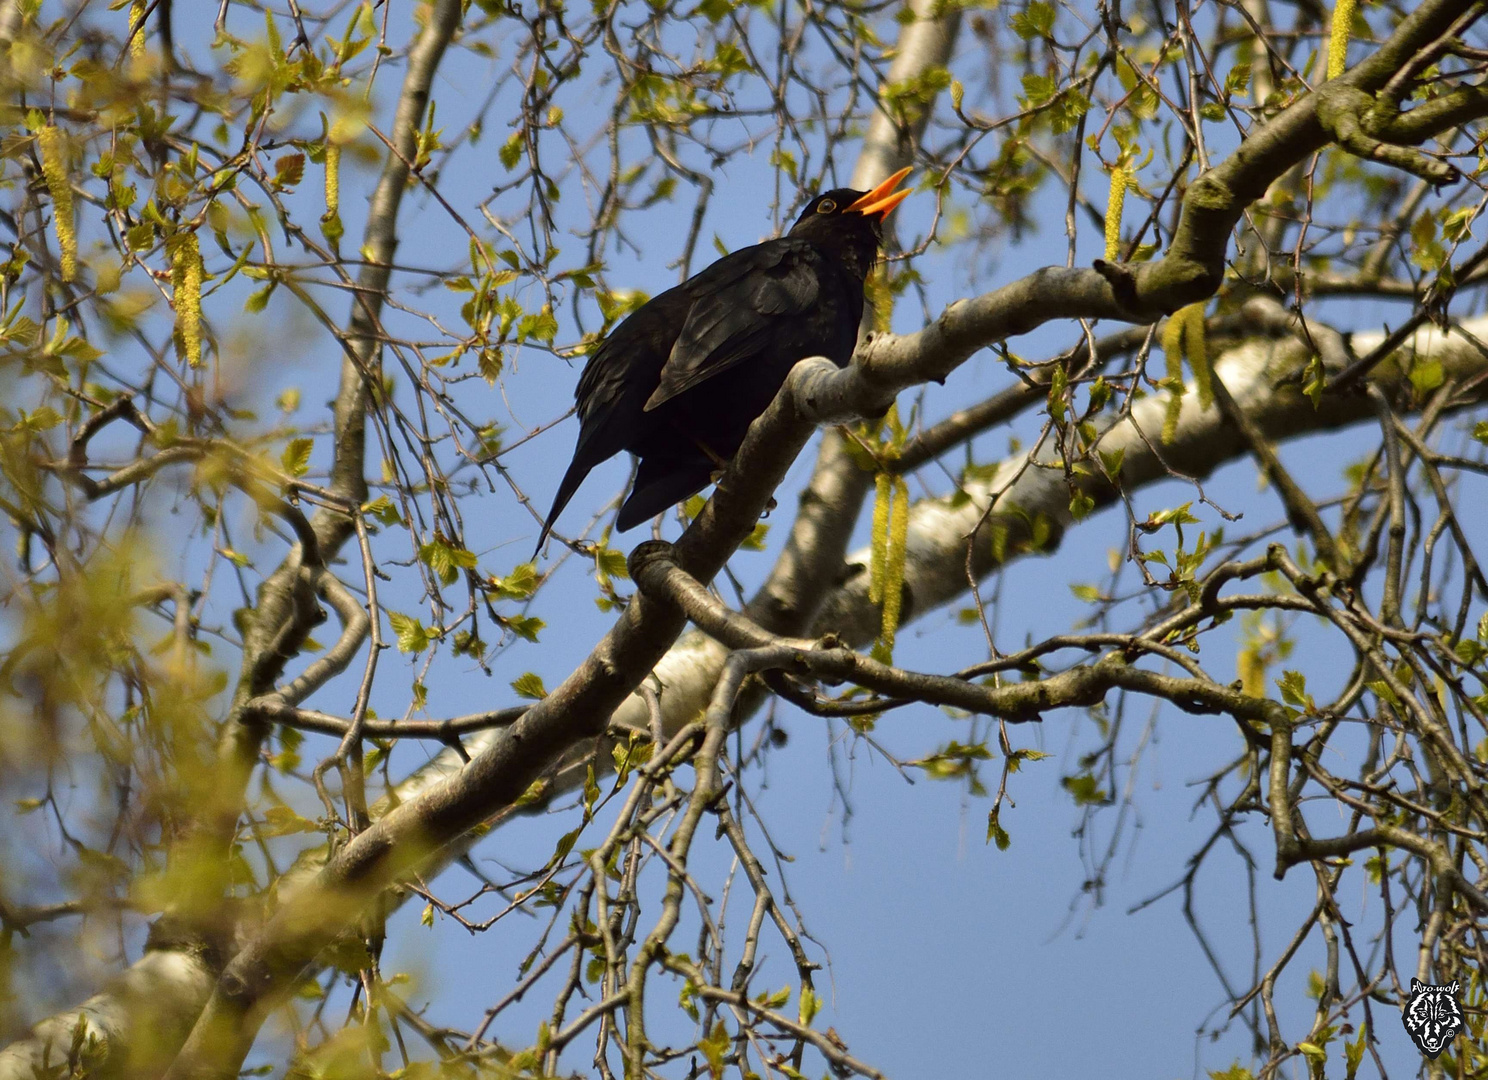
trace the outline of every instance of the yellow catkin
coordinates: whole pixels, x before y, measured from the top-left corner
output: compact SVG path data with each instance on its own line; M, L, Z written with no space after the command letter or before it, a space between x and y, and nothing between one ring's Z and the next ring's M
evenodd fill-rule
M1333 12L1328 55L1327 76L1330 79L1336 78L1343 73L1347 65L1347 55L1351 26L1357 6L1357 0L1336 0Z
M868 299L872 307L872 319L874 331L878 333L886 333L891 330L894 305L894 296L890 287L887 268L883 263L879 263L870 274L868 284Z
M892 477L888 474L880 472L876 478L876 487L871 536L871 547L869 599L872 604L881 604L883 597L883 587L887 558Z
M1118 166L1112 171L1108 203L1104 225L1105 235L1105 259L1109 262L1117 261L1120 254L1120 233L1126 190L1130 182L1130 174L1124 166Z
M71 282L75 277L77 265L77 239L74 223L73 200L68 171L66 142L63 132L54 125L46 125L37 134L44 178L53 204L53 218L61 259L61 275L64 282Z
M889 520L887 553L883 584L882 619L881 642L891 656L902 608L902 593L905 570L909 511L909 497L907 483L902 477L896 476L893 481L893 503Z
M1200 409L1208 409L1213 403L1212 376L1207 349L1204 303L1196 303L1183 308L1177 315L1184 317L1183 348L1193 374Z
M1169 384L1169 396L1161 435L1162 443L1170 443L1174 439L1181 410L1181 401L1184 391L1182 361L1182 349L1185 325L1184 308L1170 316L1163 329L1162 342L1166 366L1166 380Z
M129 24L131 34L130 41L131 56L137 60L144 58L146 54L146 37L144 23L147 5L146 0L131 0Z
M190 365L195 366L201 364L202 350L201 311L201 293L203 278L203 265L195 233L187 232L176 242L172 266L174 293L173 301L176 315L176 330L180 337L182 354Z
M1266 697L1265 676L1265 665L1258 651L1252 647L1241 650L1237 657L1237 673L1240 679L1242 693L1252 697Z
M339 145L328 142L325 149L325 187L326 217L329 218L338 214L339 208L339 169L341 150Z

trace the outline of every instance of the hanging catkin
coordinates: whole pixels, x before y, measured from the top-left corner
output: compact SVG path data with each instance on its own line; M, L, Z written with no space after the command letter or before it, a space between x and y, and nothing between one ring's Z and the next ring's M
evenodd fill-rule
M1237 671L1241 684L1242 693L1254 697L1266 697L1265 678L1265 665L1258 650L1252 646L1241 650L1237 657Z
M1204 309L1205 305L1201 302L1186 306L1177 314L1183 317L1183 350L1193 374L1200 408L1206 409L1213 405L1212 375L1207 349Z
M325 148L325 184L326 220L337 216L339 211L339 166L341 155L341 147L335 143L328 141Z
M889 518L887 554L882 591L882 619L881 642L891 657L902 608L902 595L905 570L909 509L909 499L907 483L901 475L893 478L893 503Z
M1169 383L1169 395L1162 429L1161 440L1164 444L1173 442L1181 412L1181 400L1185 390L1183 381L1182 356L1182 346L1185 320L1182 314L1185 308L1171 315L1164 326L1162 336L1162 345L1165 357L1166 373L1165 382Z
M71 282L75 277L77 265L77 240L74 224L72 191L68 174L66 137L58 127L48 124L37 133L44 179L53 204L53 219L60 253L61 273L63 282Z
M203 267L195 232L186 232L175 240L172 264L173 302L176 315L176 330L179 335L182 355L191 366L201 364L202 348L201 317L201 293L203 278Z
M1118 166L1112 170L1108 203L1104 225L1105 239L1105 259L1109 262L1117 262L1120 252L1120 234L1126 189L1130 182L1129 171L1123 166Z
M129 21L130 33L130 48L131 56L136 60L142 59L146 53L146 46L144 22L147 5L146 0L131 0Z
M879 472L875 482L875 499L872 522L869 597L870 603L879 604L883 601L883 589L887 560L892 478L887 472Z
M1343 73L1347 65L1347 55L1351 26L1357 6L1357 0L1336 0L1332 16L1327 68L1327 79L1336 78Z

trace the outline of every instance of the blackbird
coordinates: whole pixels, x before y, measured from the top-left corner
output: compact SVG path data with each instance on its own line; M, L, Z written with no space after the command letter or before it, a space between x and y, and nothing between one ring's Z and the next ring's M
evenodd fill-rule
M581 427L572 461L561 482L537 544L539 551L557 517L592 468L625 449L640 459L632 490L619 511L616 527L623 533L702 489L737 451L751 422L765 411L797 361L819 354L844 367L851 359L864 306L864 284L882 241L882 221L910 192L893 190L910 170L906 167L868 192L843 187L814 197L785 236L732 252L680 285L654 297L620 323L589 359L575 391Z

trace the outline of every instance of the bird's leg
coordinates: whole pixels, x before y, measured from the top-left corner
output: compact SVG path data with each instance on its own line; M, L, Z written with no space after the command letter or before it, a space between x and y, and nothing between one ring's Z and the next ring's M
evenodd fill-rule
M716 485L721 479L729 464L729 460L721 456L700 439L693 436L692 440L695 446L714 464L715 468L710 475L710 481Z
M720 482L730 462L716 453L706 443L694 437L693 442L713 463L717 467L710 475L710 480L715 486ZM765 509L766 515L775 509L778 504L772 495Z

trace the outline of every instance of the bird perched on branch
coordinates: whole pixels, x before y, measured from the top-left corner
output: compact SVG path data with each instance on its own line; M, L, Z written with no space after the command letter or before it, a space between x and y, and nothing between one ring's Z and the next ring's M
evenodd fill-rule
M733 252L681 284L653 298L621 322L590 357L575 392L581 427L572 461L561 482L538 543L538 551L558 516L592 468L625 449L640 459L634 485L618 514L617 529L626 531L701 490L737 451L751 422L765 411L797 361L820 354L845 367L853 354L864 304L864 282L878 255L884 219L910 192L894 190L910 170L906 167L868 192L843 188L814 197L785 236Z

